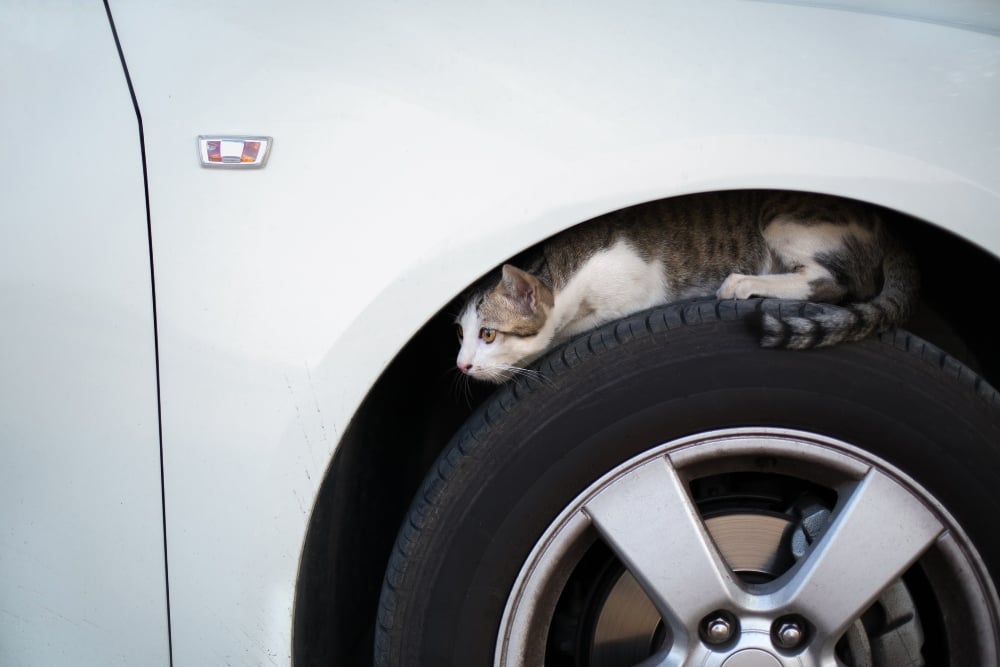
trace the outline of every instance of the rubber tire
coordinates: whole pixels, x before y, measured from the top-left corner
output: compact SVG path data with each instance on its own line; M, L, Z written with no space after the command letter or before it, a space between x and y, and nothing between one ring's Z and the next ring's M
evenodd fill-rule
M578 493L607 471L642 451L679 437L726 427L767 426L791 428L830 436L866 449L910 474L953 514L978 548L995 582L1000 571L1000 541L995 537L1000 498L1000 400L995 390L951 357L913 335L899 330L859 343L803 352L761 349L746 324L747 316L764 309L802 308L802 304L755 300L676 304L636 315L592 332L551 353L537 366L544 379L522 378L499 389L467 422L438 458L424 482L399 533L383 584L375 644L376 665L491 665L500 619L513 581L540 534Z

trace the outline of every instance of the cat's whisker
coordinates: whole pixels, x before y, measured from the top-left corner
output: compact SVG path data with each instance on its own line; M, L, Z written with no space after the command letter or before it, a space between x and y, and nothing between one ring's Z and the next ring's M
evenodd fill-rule
M468 407L471 408L473 403L472 399L473 393L471 385L470 378L455 367L451 367L445 372L450 378L451 390L453 395L460 399L464 399Z
M462 390L462 394L466 401L467 406L471 409L475 403L474 398L474 393L473 382L471 378L463 373L459 373L459 380Z
M517 375L530 377L551 386L554 383L540 371L533 369L504 364L497 366L501 371L508 374L512 377Z

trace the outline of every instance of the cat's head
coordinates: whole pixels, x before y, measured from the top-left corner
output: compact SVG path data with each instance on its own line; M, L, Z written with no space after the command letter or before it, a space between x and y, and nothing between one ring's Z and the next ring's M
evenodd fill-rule
M456 327L460 343L456 364L462 372L476 379L499 383L510 379L545 350L552 338L552 326L545 327L554 302L552 290L533 275L509 265L503 265L499 282L469 299L456 321Z

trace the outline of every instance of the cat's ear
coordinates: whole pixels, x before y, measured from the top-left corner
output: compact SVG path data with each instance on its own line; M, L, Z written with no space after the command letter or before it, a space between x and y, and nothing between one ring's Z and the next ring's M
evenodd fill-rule
M510 301L526 316L530 316L538 312L541 303L550 309L554 302L551 290L533 275L506 263L502 268L501 288Z

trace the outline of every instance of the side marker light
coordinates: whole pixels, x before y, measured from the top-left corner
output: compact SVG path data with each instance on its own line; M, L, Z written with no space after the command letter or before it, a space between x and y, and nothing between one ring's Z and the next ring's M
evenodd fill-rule
M263 167L267 159L272 141L272 137L254 136L226 136L202 135L197 138L202 167L227 167L246 168Z

